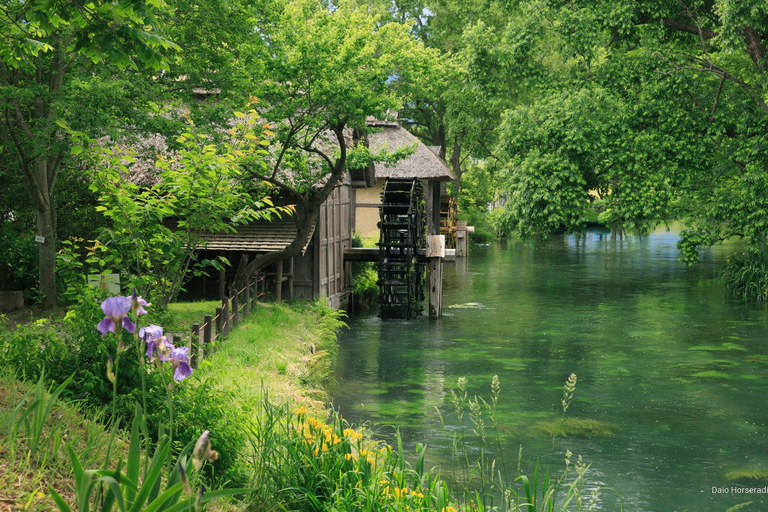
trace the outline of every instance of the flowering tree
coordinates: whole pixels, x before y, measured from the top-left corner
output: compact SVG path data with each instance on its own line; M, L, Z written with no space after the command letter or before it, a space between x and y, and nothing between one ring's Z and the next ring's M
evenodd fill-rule
M237 225L256 219L291 213L290 207L275 207L266 195L268 188L244 179L241 165L257 168L263 164L266 154L264 142L269 133L252 112L250 116L237 112L242 122L231 128L229 141L219 145L210 143L210 138L190 124L188 130L176 139L182 148L169 155L159 155L155 164L156 174L152 174L155 183L150 186L141 186L129 180L135 159L125 152L103 147L98 151L101 158L97 169L92 174L93 180L91 188L99 194L99 209L112 223L101 232L101 241L122 254L124 262L130 262L130 269L138 278L137 286L151 294L154 301L163 308L172 300L191 276L204 271L205 266L217 267L227 261L198 260L196 254L205 244L205 234L234 230Z

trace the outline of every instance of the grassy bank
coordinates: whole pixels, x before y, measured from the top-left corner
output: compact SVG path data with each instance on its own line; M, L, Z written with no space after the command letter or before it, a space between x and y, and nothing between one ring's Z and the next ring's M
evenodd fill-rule
M5 369L0 372L0 511L22 510L33 511L55 510L55 505L48 490L50 485L70 503L75 501L72 479L72 469L64 448L66 443L72 446L87 467L102 465L110 444L110 435L99 421L99 416L88 419L77 405L59 400L52 401L50 393L43 393L43 403L51 403L51 409L36 428L34 418L28 417L26 423L22 417L24 411L36 401L36 384L19 381L13 373ZM118 438L111 443L112 453L124 452L125 443Z
M243 402L260 403L266 391L272 399L282 403L289 401L295 404L308 406L315 410L322 410L325 396L322 386L329 374L337 346L336 339L337 331L344 325L338 312L318 303L297 303L293 305L261 303L251 312L251 316L246 320L223 342L216 347L213 357L203 363L197 374L199 380L213 380L220 386L233 389Z
M264 413L264 401L268 395L274 403L301 404L320 415L324 414L323 382L328 377L336 346L336 332L343 324L338 313L321 303L258 305L248 319L230 334L189 378L175 386L171 395L173 413L169 424L167 404L161 400L167 394L150 380L149 421L167 430L173 425L175 453L194 440L205 430L209 430L212 444L220 455L206 466L201 476L208 486L218 488L252 484L251 454L252 436ZM74 353L87 346L99 351L104 349L80 338L72 324L60 321L60 314L55 321L36 316L17 329L16 324L0 326L0 361L5 365L0 376L0 510L51 510L55 507L48 491L50 485L72 505L74 501L72 468L66 446L70 444L85 467L104 467L105 419L109 411L107 404L100 405L91 398L87 405L74 406L60 399L55 400L41 435L45 440L45 450L30 451L29 422L37 409L34 396L26 395L34 385L19 378L35 379L43 369L72 358ZM217 303L176 304L170 309L174 326L191 323ZM138 400L136 392L127 389L120 398L122 425L129 428L132 407ZM104 364L97 360L76 362L92 365L90 379L108 385ZM41 386L50 390L67 377L63 371L53 377L46 372L46 383ZM82 404L81 388L70 384L65 393ZM22 364L22 350L29 353L34 364ZM90 317L85 323L95 330L95 325ZM112 467L118 462L113 456Z

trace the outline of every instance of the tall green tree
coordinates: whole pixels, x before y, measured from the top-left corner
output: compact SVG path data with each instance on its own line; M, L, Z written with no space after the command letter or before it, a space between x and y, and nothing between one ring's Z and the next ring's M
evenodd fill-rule
M297 236L286 249L258 256L241 272L241 277L253 274L265 266L300 253L310 236L321 205L341 180L351 164L366 166L374 157L360 141L369 117L383 118L400 107L404 99L402 90L394 86L427 71L434 60L434 54L413 38L405 24L385 22L367 9L345 0L330 6L320 0L297 0L282 3L273 24L261 27L259 37L269 44L257 47L249 59L263 71L264 81L255 84L254 93L265 105L258 108L261 118L271 126L275 135L270 148L272 158L268 165L246 165L251 177L272 184L281 195L297 206L292 218L297 228Z
M6 172L15 176L21 181L35 208L38 246L39 288L45 307L57 305L55 273L57 215L55 196L56 185L63 163L70 153L77 155L83 148L70 145L66 131L58 124L66 114L66 94L77 77L90 75L89 68L109 66L137 69L141 65L159 68L164 62L161 52L174 46L159 34L155 20L155 10L163 5L161 0L140 0L119 3L100 1L96 2L39 0L26 1L4 0L0 5L0 97L0 142L2 146L1 160Z
M646 231L661 222L681 218L686 225L680 245L683 260L695 261L698 249L735 235L763 248L766 237L766 132L768 128L767 85L764 38L768 35L768 8L764 3L719 1L678 2L659 0L651 2L538 2L543 29L536 52L547 67L537 95L528 103L506 110L497 152L506 163L505 186L511 193L507 219L512 230L523 236L545 237L555 229L581 230L584 210L592 206L600 208L602 220L613 225Z

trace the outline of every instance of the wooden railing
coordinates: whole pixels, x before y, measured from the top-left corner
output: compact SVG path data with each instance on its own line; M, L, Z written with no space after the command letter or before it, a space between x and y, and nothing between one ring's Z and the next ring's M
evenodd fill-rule
M193 368L198 367L201 361L211 356L217 346L222 343L230 333L233 328L238 326L241 321L249 317L258 299L257 285L264 279L263 275L251 279L242 289L230 292L229 296L223 299L220 307L215 308L214 314L203 315L203 323L193 323L190 330L189 347L190 363ZM181 334L172 335L171 343L183 342L185 335Z

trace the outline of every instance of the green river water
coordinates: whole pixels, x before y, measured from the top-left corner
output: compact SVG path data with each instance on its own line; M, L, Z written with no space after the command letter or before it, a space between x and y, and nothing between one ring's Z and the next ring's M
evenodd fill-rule
M720 247L703 253L701 264L689 269L677 262L676 234L660 232L644 237L615 238L593 230L580 240L572 236L559 237L540 249L519 241L493 245L473 252L466 265L446 264L444 287L444 317L438 320L382 321L373 315L354 317L341 335L333 402L346 418L371 422L385 439L400 429L411 451L418 441L428 445L427 467L438 466L444 475L452 472L451 449L454 435L462 429L450 401L459 377L467 377L469 394L489 399L492 376L498 375L502 387L497 412L501 428L501 451L495 443L489 449L498 461L503 457L512 477L521 445L523 471L532 474L536 459L552 471L561 470L566 448L589 463L590 486L601 485L600 509L618 510L617 492L628 511L724 511L737 503L754 502L743 510L768 510L768 495L744 493L768 485L768 313L763 307L729 299L717 277L718 266L735 248ZM579 377L574 399L564 416L567 425L589 419L584 430L552 440L551 432L563 417L561 402L563 385L571 372ZM472 457L480 445L472 435ZM463 429L472 431L467 415Z

